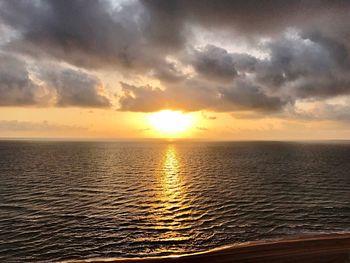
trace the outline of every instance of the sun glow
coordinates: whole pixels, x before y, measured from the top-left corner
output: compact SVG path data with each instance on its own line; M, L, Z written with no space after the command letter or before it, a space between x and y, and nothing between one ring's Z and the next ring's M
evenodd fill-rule
M188 130L193 126L194 120L193 116L189 114L185 114L180 111L163 110L159 112L153 113L149 118L150 124L157 132L168 135L176 135L184 132Z

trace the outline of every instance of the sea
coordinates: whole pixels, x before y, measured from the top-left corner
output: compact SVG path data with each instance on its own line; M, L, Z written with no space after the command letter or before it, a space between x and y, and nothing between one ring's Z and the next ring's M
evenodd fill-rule
M0 141L0 262L53 262L78 259L120 257L145 257L186 254L244 242L286 238L294 236L350 232L350 141L296 142L202 142L180 141L123 142Z

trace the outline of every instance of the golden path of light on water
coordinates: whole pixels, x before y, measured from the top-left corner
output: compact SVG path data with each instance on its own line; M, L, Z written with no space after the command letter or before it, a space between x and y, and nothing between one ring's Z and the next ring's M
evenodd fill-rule
M179 173L179 162L177 158L177 155L175 147L173 145L169 145L167 149L163 166L164 175L163 178L163 189L168 202L171 203L178 201L180 201L181 197L181 179Z
M162 204L162 209L160 209L156 215L155 220L159 229L168 230L159 234L158 239L159 241L175 242L184 241L191 238L190 236L182 234L180 230L184 228L184 223L181 218L188 208L184 201L186 198L186 190L183 175L181 172L181 165L175 145L170 144L166 148L161 166L161 172L158 176L160 189L158 197ZM179 247L172 252L182 252ZM165 251L169 251L168 247Z

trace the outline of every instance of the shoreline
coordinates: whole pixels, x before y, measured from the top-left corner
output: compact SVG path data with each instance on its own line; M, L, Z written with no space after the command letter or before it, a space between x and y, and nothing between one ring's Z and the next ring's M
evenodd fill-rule
M105 262L132 263L142 262L149 263L165 263L170 262L177 263L224 262L222 263L235 262L245 263L274 262L322 263L320 262L345 263L350 262L350 233L343 234L325 234L306 236L294 236L276 240L254 241L224 246L207 251L189 254L155 257L133 258L101 258L61 261L67 263L101 263Z

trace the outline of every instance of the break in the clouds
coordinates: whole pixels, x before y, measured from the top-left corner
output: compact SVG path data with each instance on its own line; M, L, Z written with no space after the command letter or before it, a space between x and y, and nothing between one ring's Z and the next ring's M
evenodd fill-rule
M0 85L0 105L40 105L102 107L116 106L118 110L149 112L167 108L190 111L207 110L226 112L249 112L258 116L269 114L275 115L294 112L297 118L300 102L316 102L321 105L329 119L345 119L341 113L345 106L327 107L329 100L348 97L350 93L350 62L349 58L350 42L350 3L346 1L311 0L307 1L266 1L250 0L240 1L172 0L117 1L107 0L103 1L79 0L68 1L50 0L41 1L3 0L0 4L0 31L4 36L1 46ZM109 97L104 85L104 80L95 76L94 71L114 71L122 76L120 82L109 88L118 93L118 100ZM141 84L134 81L140 78L146 82ZM45 69L48 64L54 66Z

